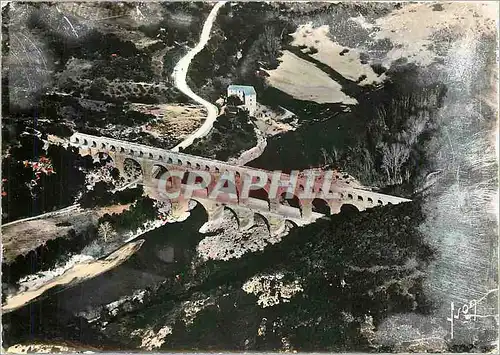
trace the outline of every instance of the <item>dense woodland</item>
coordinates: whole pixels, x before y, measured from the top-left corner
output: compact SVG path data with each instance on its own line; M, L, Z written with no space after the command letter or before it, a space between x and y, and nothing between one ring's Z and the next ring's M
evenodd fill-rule
M18 146L11 147L6 157L2 158L2 176L4 180L2 184L3 198L2 196L3 223L26 217L33 216L71 205L82 190L85 180L85 171L94 167L91 157L82 158L75 149L65 149L59 146L49 146L45 152L43 140L29 135L20 137ZM42 157L50 159L54 172L50 174L40 173L38 180L34 169L24 161L39 162ZM22 200L26 203L18 203Z
M186 103L186 98L170 82L171 67L185 51L185 45L192 45L198 38L201 27L210 7L204 3L163 3L160 10L164 18L159 23L132 28L133 41L122 34L123 24L112 22L87 29L85 22L79 23L83 30L84 35L76 37L70 32L64 30L64 26L54 19L58 13L54 4L31 5L26 8L25 21L18 30L29 32L32 43L43 50L35 60L22 57L23 62L11 64L8 72L4 70L2 76L3 89L2 113L8 125L20 119L28 123L37 124L42 132L70 135L72 130L85 130L107 126L119 125L120 130L141 125L152 118L128 109L129 102L149 104L166 103ZM17 100L20 83L13 78L25 75L24 70L36 70L36 63L52 62L50 70L45 71L47 87L37 89L29 87L31 100L29 106ZM92 11L103 10L103 14L135 11L134 7L109 5ZM2 26L5 58L9 55L9 35L14 29L8 28L5 21ZM5 20L12 17L14 22L20 20L5 6L1 12ZM150 43L143 47L137 40ZM45 119L50 123L33 122ZM183 17L189 19L189 24L184 23ZM89 102L83 108L82 101Z
M244 151L254 147L257 143L255 131L255 126L252 121L247 112L239 109L238 113L234 114L228 112L220 115L214 123L213 128L207 136L194 141L192 145L182 151L186 153L224 161L237 156Z
M370 86L358 86L356 82L346 79L333 69L308 55L315 52L303 53L300 48L290 46L291 36L298 23L314 22L318 25L325 24L339 31L331 34L339 43L352 44L342 33L352 33L360 41L369 33L358 27L347 28L349 24L340 20L347 14L361 10L348 6L318 6L298 12L282 4L253 3L222 7L215 23L214 33L205 49L194 60L193 69L189 71L190 84L198 89L207 99L214 100L224 94L228 84L236 83L253 85L256 89L259 102L276 109L282 106L295 113L300 125L297 130L268 139L268 149L250 165L268 169L302 169L314 166L329 166L347 171L366 185L379 187L396 186L399 193L410 196L421 181L422 175L433 170L426 159L425 143L436 128L435 113L440 107L447 88L438 82L425 83L418 80L420 69L415 66L398 63L387 69L373 61L372 68L378 74L385 73L389 78L382 89L375 90ZM273 69L278 66L281 53L285 49L314 64L342 86L344 92L359 102L346 114L344 106L337 104L320 104L295 99L287 94L267 85L261 69ZM363 15L374 18L383 15L387 8L363 8ZM389 51L392 47L392 43L376 43L371 45L379 51ZM364 54L363 61L367 63L371 56Z
M105 311L94 326L98 327L101 322L108 322L104 334L106 343L119 342L124 349L140 345L140 340L129 335L132 330L145 327L158 329L166 324L172 324L174 330L161 350L188 349L228 349L270 351L283 349L282 337L287 339L291 349L299 351L390 351L395 349L376 342L374 331L381 321L391 314L412 312L425 315L432 309L432 302L422 294L423 271L434 258L434 252L424 242L418 227L423 218L419 208L420 200L390 208L386 207L352 215L338 215L330 221L322 220L315 224L293 230L281 243L267 247L264 252L249 254L234 261L197 263L191 267L198 238L178 238L177 234L167 236L160 229L157 234L163 238L183 240L184 253L192 256L171 270L162 285L148 289L144 301L126 301L113 316ZM262 308L256 304L256 297L241 290L243 283L253 275L277 273L281 271L289 281L300 280L303 291L293 296L289 303L284 303L268 308ZM212 304L199 313L192 324L186 326L178 307L185 301L208 298ZM140 269L144 267L138 258L130 261ZM257 331L264 321L265 326L262 335ZM23 317L23 312L17 312L13 317ZM43 331L42 323L38 329Z
M359 104L349 113L337 114L335 118L313 124L300 126L296 131L288 132L268 141L268 149L250 165L268 168L267 162L272 162L274 167L303 169L312 166L328 166L348 172L366 185L384 188L392 186L405 187L396 193L410 196L420 185L425 175L434 169L428 160L435 152L427 147L431 135L439 128L436 113L441 106L443 98L446 93L446 87L440 83L418 84L416 79L421 72L412 66L405 68L393 68L386 73L392 78L383 88L374 92L358 96ZM291 146L297 146L303 149L288 149L286 155L275 153Z
M26 8L25 18L19 19L20 14L11 12L8 5L2 8L2 22L4 60L9 54L9 40L14 40L9 34L14 30L7 25L9 19L28 32L34 44L43 49L42 58L35 58L40 62L53 61L50 74L52 79L51 86L29 94L36 97L31 106L22 106L10 94L18 90L12 81L15 76L24 76L23 67L12 66L2 72L2 150L10 154L2 159L4 181L2 185L3 196L2 203L4 213L1 219L5 222L46 212L72 204L82 188L86 171L93 167L91 158L83 159L73 151L51 146L47 152L42 151L43 143L36 135L54 134L66 138L76 131L125 139L161 147L176 144L169 136L159 139L140 131L140 126L154 120L154 116L130 110L130 102L147 103L186 102L186 98L177 91L168 81L157 78L152 69L152 58L157 52L173 46L172 57L168 51L164 55L164 63L174 61L184 49L184 44L191 45L198 38L204 18L210 7L204 3L166 3L161 5L164 18L160 23L150 26L140 26L135 31L154 44L139 48L133 41L123 38L118 31L111 31L96 26L90 30L85 28L84 35L76 37L53 20L58 12L54 4L33 4ZM54 174L40 176L36 186L31 188L27 186L34 177L34 170L24 165L23 160L38 161L41 156L48 156L54 167ZM114 12L135 11L133 7L119 8L109 3L102 10ZM189 26L179 21L175 15L183 13L193 20ZM24 67L30 68L35 62L22 57ZM13 204L19 199L31 202L24 204ZM36 136L20 136L26 133ZM26 21L20 25L15 21Z
M432 171L430 138L439 128L436 114L447 92L445 84L420 80L421 69L401 61L386 69L374 63L372 69L389 77L381 89L359 86L290 45L290 35L299 23L329 24L333 29L345 29L337 40L347 46L362 40L366 34L361 28L346 31L348 24L335 19L348 13L377 17L398 4L380 6L376 12L371 6L304 5L304 9L292 9L290 4L239 3L221 8L210 41L189 67L188 84L212 103L223 95L230 83L254 85L259 102L276 109L283 106L297 114L299 128L268 139L267 151L249 165L272 170L288 170L322 166L344 170L366 185L380 188L384 192L412 198L413 202L351 214L343 213L302 228L294 228L284 240L261 251L229 262L200 262L194 258L196 245L204 235L186 239L202 225L183 224L172 234L164 226L156 231L165 243L176 240L181 246L183 259L165 272L165 281L147 290L145 301L127 301L114 316L104 311L100 320L92 324L72 314L64 314L64 321L43 319L26 331L34 309L44 314L59 311L55 297L5 316L9 325L4 337L29 341L28 336L49 339L66 338L88 344L108 344L114 350L141 346L139 337L130 336L135 329L150 327L156 332L170 321L174 330L161 350L215 350L226 349L272 351L287 349L301 351L398 351L402 345L385 345L376 339L376 328L390 315L429 315L435 304L422 293L427 267L439 254L428 245L419 226L425 218L418 192L426 175ZM141 187L111 194L114 184L98 182L92 190L84 191L85 173L100 166L91 158L81 158L75 150L52 146L46 151L37 135L55 134L67 138L75 130L92 134L112 135L118 128L131 129L120 138L157 146L171 145L173 141L155 139L133 129L153 120L153 116L129 110L129 102L160 103L186 101L168 79L177 60L196 42L210 7L204 3L164 3L164 20L135 29L150 40L160 40L142 49L119 35L92 30L75 40L51 27L44 15L48 8L41 6L29 18L27 26L50 51L54 60L53 87L37 93L38 105L25 108L3 99L2 143L3 153L2 222L6 222L50 211L78 202L86 208L133 203L124 213L101 216L99 226L108 223L118 234L135 229L158 214L154 201L144 196ZM347 113L341 105L300 101L266 84L263 70L276 68L284 48L313 63L341 85L347 94L359 102ZM226 160L256 145L255 125L245 112L220 115L209 135L194 142L184 153ZM77 253L101 236L96 227L86 233L53 240L13 262L4 273L4 282L13 284L24 275L53 267L66 254ZM241 290L243 283L256 274L271 274L282 271L287 281L300 280L303 290L286 303L263 309L256 304L256 297ZM200 312L190 326L180 316L181 303L208 297L214 303ZM38 162L49 158L55 173L36 176L33 167L24 161ZM145 272L149 261L159 274L168 268L136 255L128 263ZM153 68L152 58L164 49L160 78ZM437 350L468 350L449 342ZM8 99L9 79L3 74L3 97ZM181 12L193 20L186 24L174 15ZM392 48L391 42L375 44L384 50ZM107 321L105 331L98 327ZM257 335L263 323L265 331Z

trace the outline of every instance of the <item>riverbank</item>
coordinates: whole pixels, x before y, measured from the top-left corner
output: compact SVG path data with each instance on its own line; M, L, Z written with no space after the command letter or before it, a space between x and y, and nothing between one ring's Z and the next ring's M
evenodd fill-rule
M142 247L143 239L132 242L125 245L102 260L90 261L77 264L59 276L40 287L17 294L7 298L6 302L2 306L2 313L7 313L19 308L31 302L53 287L58 286L70 287L85 280L104 273L114 268L122 263Z

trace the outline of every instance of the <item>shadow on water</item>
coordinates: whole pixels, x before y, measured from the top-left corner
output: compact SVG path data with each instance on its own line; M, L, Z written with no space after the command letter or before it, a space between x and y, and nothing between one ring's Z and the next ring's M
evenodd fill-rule
M249 163L249 166L270 170L282 170L286 171L294 169L304 169L314 166L324 164L324 160L320 149L324 148L329 151L333 146L344 147L355 145L357 138L365 129L365 121L356 119L354 115L350 113L342 113L327 121L311 124L307 124L300 127L295 131L290 131L283 134L268 138L267 146L262 155Z
M188 220L162 227L144 236L145 242L142 248L126 262L111 271L25 307L4 317L5 337L9 343L38 339L50 340L62 338L96 346L104 344L115 349L121 349L132 346L130 337L124 336L135 329L148 327L172 314L172 306L189 299L196 293L216 296L221 289L228 293L230 302L221 302L219 311L211 310L200 315L189 329L179 328L168 338L171 349L203 348L232 349L255 333L250 328L235 326L242 322L259 324L262 317L283 319L298 341L310 350L325 349L330 338L337 337L335 344L344 344L342 312L349 312L355 317L362 317L368 310L378 322L392 312L407 312L417 301L417 311L424 312L429 302L420 296L420 279L414 281L416 298L408 297L397 289L391 290L391 299L376 297L368 292L387 281L382 277L375 277L369 270L372 265L406 265L408 258L418 260L418 266L410 271L417 272L432 258L432 251L425 244L416 228L422 219L419 206L413 202L394 206L387 206L363 212L344 210L339 214L304 227L294 228L282 242L268 246L263 252L249 253L240 258L227 261L209 261L199 266L194 274L188 275L173 289L173 283L164 283L138 308L120 315L118 319L109 319L108 332L97 332L81 314L104 305L173 277L188 264L202 235L197 231L207 219L206 213L201 206L196 207ZM282 271L290 277L302 279L306 298L296 297L291 303L264 310L256 305L254 298L242 293L241 286L253 275L272 273ZM332 327L322 329L312 328L305 333L292 331L294 326L310 316L327 318ZM260 346L266 350L276 348L272 340L267 339ZM232 331L221 334L217 326L221 321ZM166 261L171 254L161 252L170 247L174 249L174 260ZM396 272L387 276L399 281L407 277ZM357 330L348 336L350 342L358 339ZM339 286L344 277L348 286ZM232 302L238 302L239 306L235 309Z
M282 242L267 246L262 252L248 253L239 258L226 261L209 261L199 266L188 282L183 286L186 292L174 292L171 285L160 288L144 307L129 314L123 314L115 324L119 326L125 324L132 329L147 327L171 316L176 305L196 297L212 297L217 299L217 307L207 308L197 316L193 324L188 327L176 326L163 349L258 350L272 350L281 348L280 338L276 339L271 334L264 337L255 337L255 330L264 318L271 323L275 320L283 322L280 329L292 338L302 352L335 349L367 350L356 323L345 319L344 315L348 313L355 319L363 319L366 314L372 314L375 326L389 314L412 311L426 314L432 305L421 292L421 270L432 258L433 252L425 243L417 229L422 217L418 202L392 206L386 206L363 212L345 208L341 213L306 226L293 228ZM259 307L254 296L249 296L242 289L243 284L255 275L272 275L283 272L284 280L300 280L303 291L288 302L265 308ZM306 320L321 318L327 322L306 327L295 327ZM375 293L371 291L384 286L389 278L394 285L386 292ZM395 265L399 267L383 269L375 275L372 269L381 265ZM408 282L408 276L413 274L409 292L398 285ZM254 339L255 343L246 348L246 339ZM406 267L408 259L416 261L410 268ZM405 273L397 271L405 265ZM118 338L121 333L115 333Z

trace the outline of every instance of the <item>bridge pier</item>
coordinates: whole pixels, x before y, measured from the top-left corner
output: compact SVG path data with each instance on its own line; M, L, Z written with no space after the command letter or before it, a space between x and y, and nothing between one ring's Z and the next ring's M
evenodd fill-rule
M307 220L311 220L312 218L313 208L312 201L307 201L303 203L301 202L301 217Z
M285 223L285 219L274 214L272 214L262 213L262 214L265 218L267 221L269 227L269 231L271 236L276 236L284 232L284 231L286 227Z
M175 217L180 217L188 213L189 207L189 200L183 199L178 199L174 200L170 200L172 205L172 215Z
M125 159L126 157L124 155L120 154L114 154L114 155L110 157L113 159L115 168L118 169L119 172L122 177L125 177L124 164Z
M270 200L270 211L273 212L278 213L281 205L280 200L275 198Z
M208 222L214 222L221 218L223 215L224 209L224 205L220 204L216 202L212 202L207 200L195 199L196 202L201 204L204 208L207 213L208 217Z
M355 205L358 209L361 213L361 211L365 211L366 209L365 205L362 203L356 203Z
M91 148L89 147L80 147L78 151L81 156L83 157L87 155L91 155Z
M165 192L160 191L157 187L158 186L150 185L143 185L144 193L144 194L153 199L160 201L172 201L168 197Z
M284 232L286 226L285 224L285 220L284 218L276 217L273 216L268 219L270 228L270 232L271 236L276 236Z
M330 213L331 215L335 214L339 214L341 211L342 202L340 201L333 201L332 203L331 201L329 205L330 209Z
M94 156L100 152L109 154L121 175L127 179L128 167L128 159L132 160L131 175L136 175L133 167L139 165L142 171L143 181L136 181L144 185L147 194L161 200L167 199L166 191L170 192L183 191L181 178L177 177L160 183L152 175L155 164L169 170L198 170L212 173L212 181L206 192L206 196L200 197L201 201L193 198L204 206L210 221L215 221L223 215L224 204L235 210L240 224L240 228L245 229L253 225L254 215L245 209L265 214L268 218L269 229L272 234L280 233L285 227L284 218L298 220L309 224L313 219L313 206L311 197L300 200L300 216L297 210L290 205L282 204L279 198L273 197L271 201L255 198L249 201L230 199L219 199L219 202L212 202L209 194L219 181L217 176L226 171L237 174L236 181L236 188L240 193L242 176L248 175L255 176L266 174L269 181L273 172L256 171L253 167L235 166L223 162L171 151L105 137L100 137L83 134L77 132L70 137L70 146L78 148L81 156L89 155ZM406 202L410 200L349 186L338 175L330 188L336 193L327 197L322 195L321 188L326 191L325 186L320 188L318 198L325 200L330 207L331 214L339 214L343 204L351 204L361 211L370 208ZM188 201L173 199L178 211L187 211ZM304 177L299 183L294 195L303 191L306 185ZM292 178L286 174L282 174L282 178ZM125 163L127 159L127 172L125 172ZM237 205L241 209L234 209Z
M150 186L152 182L153 178L152 174L153 172L153 167L154 165L152 161L148 160L142 160L140 163L142 171L142 176L143 184L147 186Z
M238 207L230 207L236 212L239 223L239 229L242 230L246 230L250 228L254 225L254 213L251 209Z

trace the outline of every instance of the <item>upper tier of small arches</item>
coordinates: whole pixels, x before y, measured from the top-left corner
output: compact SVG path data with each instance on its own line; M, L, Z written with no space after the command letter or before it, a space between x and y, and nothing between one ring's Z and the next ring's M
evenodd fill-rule
M111 152L115 152L143 159L153 160L157 163L168 165L175 165L181 167L216 173L234 172L236 179L252 171L262 171L269 175L267 183L270 184L271 180L271 172L253 168L231 165L226 163L189 155L156 148L152 148L133 143L119 141L115 139L98 137L77 133L70 138L70 142L81 147L88 147ZM335 195L342 200L355 202L374 206L400 202L409 200L358 189L350 189L337 194L332 188L336 181L347 176L340 174L333 174L332 185L325 194L321 188L313 188L313 192L319 195L330 196ZM304 185L300 184L297 187L297 192L304 192Z

